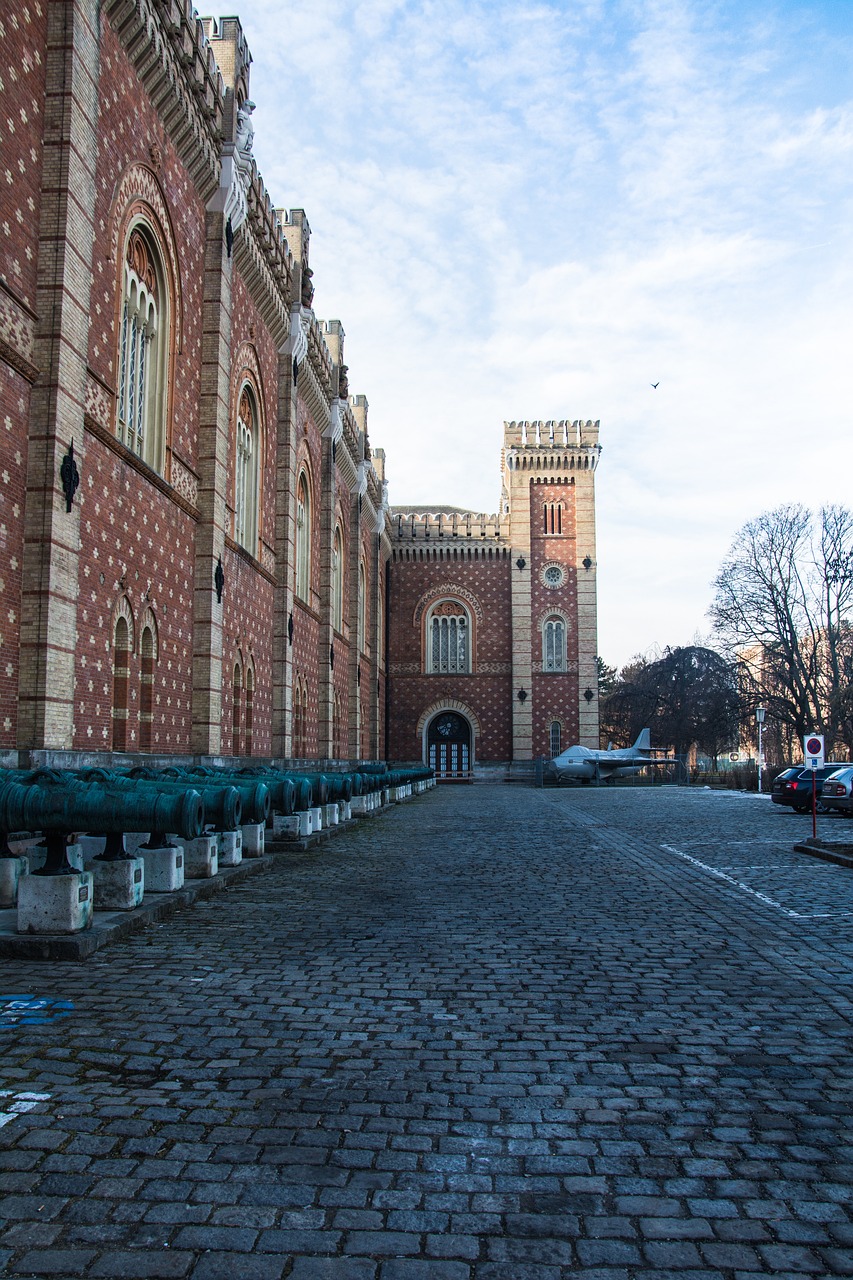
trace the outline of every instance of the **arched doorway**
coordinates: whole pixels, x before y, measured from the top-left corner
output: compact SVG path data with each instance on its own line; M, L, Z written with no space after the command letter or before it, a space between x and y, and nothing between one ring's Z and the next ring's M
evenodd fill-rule
M430 722L427 733L427 753L429 766L434 770L437 779L443 781L468 781L472 773L471 746L471 726L463 716L453 711L441 711Z

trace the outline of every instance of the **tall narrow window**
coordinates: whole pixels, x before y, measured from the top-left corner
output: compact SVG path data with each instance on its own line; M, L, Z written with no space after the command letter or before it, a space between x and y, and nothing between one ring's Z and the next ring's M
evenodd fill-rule
M240 396L236 432L234 510L234 536L236 541L254 556L257 552L259 492L259 442L258 419L254 398L248 386L244 386Z
M297 597L309 604L311 547L311 506L309 488L306 474L301 472L297 485L296 540L296 575L295 588Z
M232 755L237 756L241 755L240 744L241 714L242 674L240 665L238 663L234 666L232 692Z
M112 718L112 750L117 751L126 751L127 745L129 668L130 656L130 635L126 619L120 616L116 622L114 640Z
M432 607L427 618L427 673L467 674L471 671L470 652L470 621L467 612L459 601L441 601Z
M169 303L166 279L154 237L144 224L138 223L131 230L124 255L118 361L117 433L121 442L155 470L163 472L169 344Z
M376 638L377 660L377 664L380 668L383 660L384 630L384 619L381 583L377 601L377 634Z
M335 530L332 558L332 617L334 629L340 633L343 629L343 583L344 579L343 564L343 542L340 527Z
M292 744L291 749L294 757L299 758L301 754L302 738L302 705L300 684L294 686L293 693L292 716Z
M546 502L543 509L544 517L544 533L547 535L562 534L562 516L563 504L559 502Z
M151 628L146 626L142 632L141 649L140 719L139 744L140 751L146 752L151 750L153 738L154 672L155 655L153 634Z
M550 726L550 754L552 758L558 756L561 752L561 725L559 721L553 721Z
M542 630L543 652L543 672L565 672L566 665L565 622L560 618L554 617L546 620Z
M254 686L254 671L253 667L248 667L246 673L245 712L245 755L250 757L253 753L253 708Z

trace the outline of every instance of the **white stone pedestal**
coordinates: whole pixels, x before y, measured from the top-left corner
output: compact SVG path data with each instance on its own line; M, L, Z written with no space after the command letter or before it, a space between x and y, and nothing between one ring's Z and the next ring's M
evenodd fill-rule
M112 861L93 861L89 869L94 876L94 904L97 908L113 910L132 910L141 905L145 891L144 860L141 856L133 859L119 859Z
M29 873L29 866L27 858L23 856L1 856L0 861L0 908L10 908L16 906L18 890L20 879Z
M290 816L275 815L274 834L292 837L304 837L313 834L312 810L305 810Z
M91 926L93 907L93 876L91 872L74 872L74 873L49 876L26 875L19 880L18 891L17 932L31 934L73 934Z
M190 840L184 841L183 847L184 855L184 873L187 878L211 878L217 874L219 865L219 853L217 836L203 836Z
M173 892L183 887L185 874L184 861L184 850L182 846L173 846L151 850L141 848L140 853L144 859L144 879L145 889L149 892Z
M218 833L219 853L219 867L238 866L242 861L242 833L239 830L235 831Z
M248 824L241 827L242 841L242 853L245 858L251 858L263 856L265 847L265 828L263 824Z
M322 830L323 826L323 814L322 807L319 806L313 807L308 811L311 815L314 833Z
M46 856L46 849L43 845L29 848L27 855L30 873L37 871L44 865ZM80 872L84 870L83 850L77 842L66 847L66 858L70 865Z
M368 804L370 797L366 795L353 796L350 804L351 816L365 816L369 811Z
M352 818L351 801L344 801L339 803L339 821L342 822L348 821Z
M324 827L337 826L340 820L339 813L339 805L336 803L329 803L323 807L322 814Z
M83 854L83 859L84 865L90 862L104 850L106 841L104 836L92 835L78 835L76 843L80 846Z
M142 844L148 841L150 833L144 832L135 832L131 833L125 833L124 843L126 851L131 854L136 855Z

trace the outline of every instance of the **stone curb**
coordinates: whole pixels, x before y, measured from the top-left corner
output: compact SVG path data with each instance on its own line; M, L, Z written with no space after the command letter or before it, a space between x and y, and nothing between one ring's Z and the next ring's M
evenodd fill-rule
M171 893L152 895L137 909L124 913L103 913L113 917L99 921L97 915L91 928L72 935L34 935L0 932L0 958L21 960L84 961L101 948L148 927L223 891L246 878L272 868L281 855L305 852L356 826L366 818L374 818L394 808L398 802L393 802L370 814L343 822L306 837L290 840L276 839L265 842L266 853L262 857L245 859L237 867L223 868L214 877L186 882L181 890Z
M810 841L794 844L794 850L831 863L853 869L853 845L848 844L838 845L820 841L814 842Z

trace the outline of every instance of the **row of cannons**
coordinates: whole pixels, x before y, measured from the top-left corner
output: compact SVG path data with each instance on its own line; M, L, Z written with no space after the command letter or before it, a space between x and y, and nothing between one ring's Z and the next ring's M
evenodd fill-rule
M435 785L432 771L425 768L390 769L378 764L347 773L292 772L268 768L233 770L221 767L56 770L40 769L27 772L0 769L0 908L16 908L18 933L73 934L92 925L93 910L128 911L141 905L145 893L168 893L182 889L185 878L211 878L224 868L264 854L268 841L296 841L418 794Z

